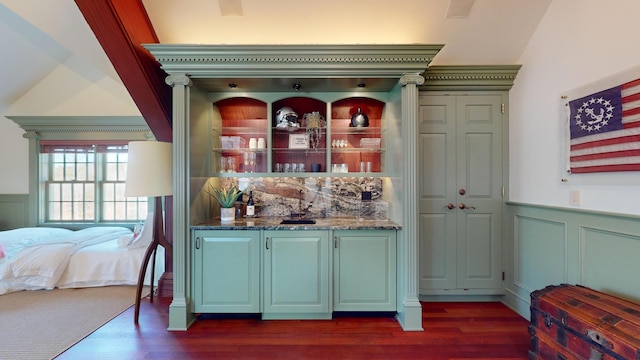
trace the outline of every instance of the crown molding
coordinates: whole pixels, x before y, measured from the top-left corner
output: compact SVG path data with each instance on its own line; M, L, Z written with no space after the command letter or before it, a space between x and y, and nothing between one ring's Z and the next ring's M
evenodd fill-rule
M20 126L26 132L22 137L31 138L46 138L48 134L66 134L109 133L113 134L124 133L135 133L146 134L150 132L149 128L143 117L139 116L5 116Z
M272 78L285 78L292 77L301 78L350 77L399 78L405 73L422 73L444 45L424 45L420 44L398 45L198 45L176 44L144 44L143 46L154 56L168 74L186 74L193 78L245 78L249 77Z
M521 65L468 65L458 66L453 65L449 66L430 66L423 74L425 81L419 90L449 91L468 90L508 90L512 87Z

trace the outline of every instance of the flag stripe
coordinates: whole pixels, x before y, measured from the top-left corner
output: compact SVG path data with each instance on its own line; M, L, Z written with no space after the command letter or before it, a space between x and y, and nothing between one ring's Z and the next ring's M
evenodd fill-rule
M613 142L617 142L621 139L632 137L636 140L640 140L637 136L640 136L640 128L632 128L628 129L620 130L616 131L612 131L608 133L603 133L586 136L579 138L571 140L571 149L578 149L590 146L592 146L588 144L606 144L606 141L613 139ZM581 146L586 143L588 145ZM610 140L609 143L613 143Z
M640 109L639 107L635 107L627 110L623 110L622 114L623 118L635 115L640 114ZM624 120L623 121L624 123Z
M572 163L576 163L582 161L592 160L607 159L629 157L640 157L640 149L631 149L629 150L612 151L603 153L596 153L580 155L571 155L570 159Z
M626 83L621 86L624 88L629 88L636 87L640 87L640 78Z
M632 129L630 128L640 127L640 116L639 114L633 122L624 123L625 128Z
M637 107L639 102L640 102L640 93L636 93L628 95L625 95L623 90L622 98L623 108L623 110L628 109L633 107Z
M603 143L598 146L590 147L586 147L579 149L572 149L570 153L571 157L575 156L588 155L592 154L601 153L632 150L640 149L640 141L630 141L622 143L610 142L606 144ZM640 136L638 139L640 140Z
M640 171L640 164L627 164L623 165L607 165L603 166L581 167L571 167L571 173L577 174L582 173L610 172L629 171Z
M600 159L581 161L571 162L572 168L575 164L575 166L592 166L615 165L628 165L637 163L640 164L640 156L629 156L631 157L626 157L611 159Z

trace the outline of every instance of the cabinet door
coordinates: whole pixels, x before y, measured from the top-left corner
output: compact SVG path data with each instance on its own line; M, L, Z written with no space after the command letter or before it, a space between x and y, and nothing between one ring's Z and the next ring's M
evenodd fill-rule
M328 231L303 231L274 231L265 231L264 249L264 309L263 318L331 318L330 295L330 264Z
M260 252L259 231L241 231L194 231L194 272L193 297L196 312L221 313L256 313L260 311L259 295L260 286Z
M502 133L503 117L501 111L502 95L496 94L462 96L420 95L419 148L419 159L421 166L419 177L420 201L420 293L428 293L434 290L471 290L481 294L485 289L501 289L501 256L502 162Z
M334 310L339 311L396 311L396 232L380 230L362 231L334 231Z

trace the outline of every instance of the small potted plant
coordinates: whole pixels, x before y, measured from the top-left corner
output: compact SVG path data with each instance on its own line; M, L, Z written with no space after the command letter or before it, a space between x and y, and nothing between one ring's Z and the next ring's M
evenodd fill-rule
M234 221L235 217L235 203L238 199L243 193L236 185L232 186L228 188L223 188L215 187L209 183L208 185L210 190L203 190L212 197L217 200L221 207L220 217L222 222Z

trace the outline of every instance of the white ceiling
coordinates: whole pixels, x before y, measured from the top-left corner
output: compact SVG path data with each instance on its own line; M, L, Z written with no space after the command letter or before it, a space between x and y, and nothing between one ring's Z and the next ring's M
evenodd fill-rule
M434 65L500 64L517 64L521 54L552 0L313 0L142 0L161 43L256 44L393 44L408 43L445 44L433 61ZM106 78L120 83L118 76L72 0L0 0L0 77L3 83L0 89L0 114L4 115L6 110L60 66L89 81L98 82ZM448 13L462 13L463 17L447 17ZM470 6L470 10L465 17L465 7Z

